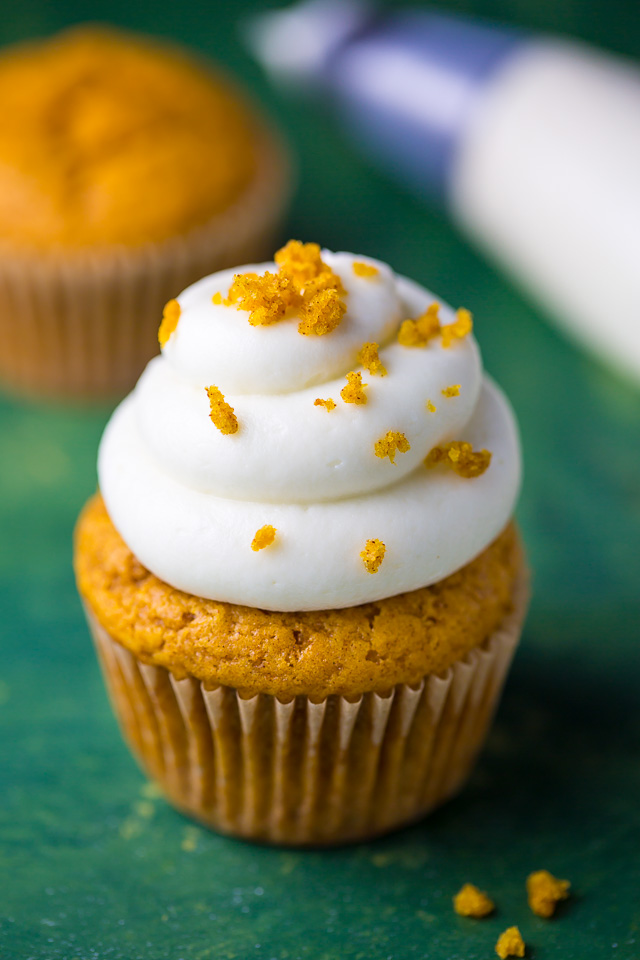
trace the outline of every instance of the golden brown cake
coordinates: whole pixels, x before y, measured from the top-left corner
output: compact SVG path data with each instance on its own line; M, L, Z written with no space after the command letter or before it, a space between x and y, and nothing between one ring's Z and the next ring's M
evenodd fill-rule
M239 258L262 258L269 249L287 191L288 172L281 145L268 127L228 80L180 50L164 43L110 29L90 26L71 29L50 39L11 47L0 54L0 101L4 107L0 137L0 378L20 390L67 395L116 393L129 388L157 348L155 333L162 304L203 273L232 264Z
M152 361L105 431L99 454L100 493L89 501L78 522L75 543L76 577L116 714L137 758L176 806L216 829L249 838L296 845L341 843L370 837L419 818L461 788L481 747L519 636L526 605L526 569L512 514L521 466L516 427L505 397L484 376L468 310L455 312L386 266L292 241L275 255L276 263L209 276L167 305L159 334L163 354Z

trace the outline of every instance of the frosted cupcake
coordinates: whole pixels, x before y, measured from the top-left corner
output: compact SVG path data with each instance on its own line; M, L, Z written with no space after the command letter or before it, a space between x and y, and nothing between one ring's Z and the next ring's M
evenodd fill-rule
M137 758L176 806L223 832L288 844L334 843L368 838L420 817L460 789L480 749L519 635L525 608L526 579L522 550L511 518L520 478L519 444L511 410L501 391L484 376L469 312L452 310L424 289L376 261L291 242L270 263L217 273L188 288L167 310L160 332L163 353L149 364L134 391L118 408L106 429L99 455L100 490L80 517L76 537L76 574L115 710Z
M0 381L19 391L60 396L96 396L128 391L154 352L157 316L165 301L206 272L269 253L288 190L289 172L277 136L227 80L175 47L124 32L83 26L46 40L10 47L0 54L0 101L3 107L0 152Z

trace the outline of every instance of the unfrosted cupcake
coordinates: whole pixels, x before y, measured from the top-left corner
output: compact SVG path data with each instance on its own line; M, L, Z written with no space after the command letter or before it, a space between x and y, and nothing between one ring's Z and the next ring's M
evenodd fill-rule
M288 166L277 136L227 80L178 49L153 40L105 28L85 27L67 31L51 39L10 47L0 55L0 281L0 381L19 391L64 396L113 394L130 388L154 352L158 313L169 298L203 274L269 252L288 191Z
M161 326L162 355L153 360L107 427L99 455L100 494L89 502L78 523L75 553L78 582L116 713L136 756L176 806L219 830L246 837L290 844L334 843L367 838L419 818L461 788L481 746L520 632L526 601L526 577L521 547L511 517L519 483L520 459L516 427L505 396L484 375L468 311L453 312L426 290L375 261L292 242L276 255L276 262L216 273L182 293Z

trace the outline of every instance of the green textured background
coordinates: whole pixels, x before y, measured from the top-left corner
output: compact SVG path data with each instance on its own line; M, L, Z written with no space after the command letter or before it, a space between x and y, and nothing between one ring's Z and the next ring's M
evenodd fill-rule
M279 102L235 40L234 20L260 5L248 2L221 4L113 0L97 3L26 1L2 9L0 40L9 42L91 17L178 38L210 54L237 72L284 126L299 157L300 180L296 203L284 233L374 255L473 310L487 367L509 393L521 421L527 471L519 511L535 573L535 596L528 624L491 740L468 790L423 824L371 845L330 852L289 852L251 846L209 834L172 811L145 783L120 739L108 706L71 574L71 529L81 504L95 487L95 452L108 412L0 401L0 590L2 661L0 676L0 957L4 960L248 960L406 960L471 960L492 956L496 936L506 925L519 924L535 959L640 958L640 716L638 712L640 537L640 393L572 348L442 221L375 174L343 141L329 118L300 104ZM635 0L459 0L448 7L576 35L635 56L640 53L640 12ZM524 876L541 865L571 879L576 894L551 923L532 917L525 903ZM455 917L450 896L467 879L490 891L500 905L496 917L480 923Z

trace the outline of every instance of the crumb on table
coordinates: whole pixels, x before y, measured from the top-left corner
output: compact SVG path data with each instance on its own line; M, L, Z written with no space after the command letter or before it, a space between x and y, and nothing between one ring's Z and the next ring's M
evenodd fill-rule
M500 936L496 944L495 951L502 960L506 960L511 957L523 958L525 955L525 944L517 926L513 926L505 930Z
M491 914L495 910L495 905L488 895L473 884L465 883L453 899L455 912L460 916L476 918L483 918Z
M549 919L554 913L558 902L567 899L569 895L570 882L566 880L559 880L546 870L540 870L532 873L527 877L526 886L529 906L535 915Z

